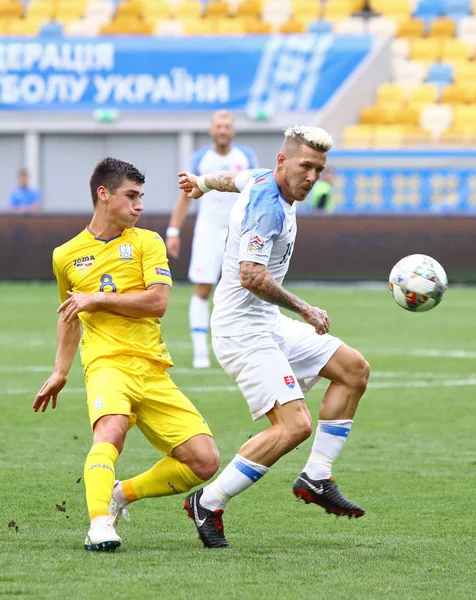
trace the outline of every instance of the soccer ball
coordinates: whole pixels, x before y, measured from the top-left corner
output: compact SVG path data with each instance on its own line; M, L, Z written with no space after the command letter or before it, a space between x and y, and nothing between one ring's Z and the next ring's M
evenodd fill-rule
M393 268L389 277L389 288L396 303L404 309L414 312L422 312L430 310L440 303L447 289L448 282L446 273L442 266L435 260L427 255L415 254L404 257Z

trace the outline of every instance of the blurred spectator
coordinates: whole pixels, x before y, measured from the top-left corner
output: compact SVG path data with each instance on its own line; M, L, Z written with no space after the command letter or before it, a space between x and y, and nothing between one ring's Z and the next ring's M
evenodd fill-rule
M332 212L333 208L332 203L332 194L335 172L332 167L327 167L322 174L320 179L315 184L307 197L306 202L308 210L313 211L328 212L326 213Z
M38 212L40 208L40 198L38 190L35 189L29 186L29 175L27 169L20 169L18 173L18 186L12 190L9 200L9 209L14 212Z

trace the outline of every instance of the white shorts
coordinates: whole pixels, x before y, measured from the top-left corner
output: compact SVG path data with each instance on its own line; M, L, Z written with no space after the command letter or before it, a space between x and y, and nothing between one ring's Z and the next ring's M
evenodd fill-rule
M192 245L191 261L189 267L188 278L193 283L217 284L220 277L227 233L227 228L212 228L196 227L194 233Z
M231 337L212 337L213 348L218 361L227 374L235 380L248 403L253 420L261 418L274 407L275 403L284 404L290 401L303 398L305 392L309 391L320 379L319 373L337 350L343 343L340 339L328 334L318 336L313 327L303 322L280 315L278 326L275 332L263 332Z

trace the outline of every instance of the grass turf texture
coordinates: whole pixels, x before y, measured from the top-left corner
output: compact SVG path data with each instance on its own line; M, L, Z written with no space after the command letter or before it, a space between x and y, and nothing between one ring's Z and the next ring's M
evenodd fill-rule
M329 310L333 333L363 351L372 366L371 384L360 407L354 427L333 472L344 494L368 510L360 520L336 519L315 506L296 502L291 492L292 482L306 461L312 440L283 458L260 483L232 501L225 515L225 531L232 546L231 550L205 550L197 538L195 528L182 509L184 496L140 501L131 507L132 523L120 522L123 545L115 554L86 553L82 546L88 525L82 478L83 463L91 442L80 367L77 360L56 411L35 415L30 407L36 392L49 374L54 360L57 295L54 285L1 285L0 290L0 378L2 384L0 454L0 598L113 598L117 599L174 598L260 599L264 597L341 599L396 598L474 598L476 589L474 503L476 461L474 455L474 390L476 385L474 319L476 289L451 287L441 306L426 314L411 314L397 307L386 290L351 287L289 287L311 302ZM172 376L206 416L214 432L225 465L247 437L259 431L265 423L252 423L245 403L235 385L214 363L212 371L192 371L187 319L190 287L176 286L162 328L176 364ZM137 430L131 430L117 468L118 477L125 478L148 468L160 457ZM325 386L322 382L307 397L314 418Z

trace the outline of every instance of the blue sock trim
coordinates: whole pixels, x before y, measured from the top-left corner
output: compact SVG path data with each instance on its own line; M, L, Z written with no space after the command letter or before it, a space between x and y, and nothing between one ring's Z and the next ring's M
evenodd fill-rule
M319 429L325 433L336 436L343 437L347 438L349 434L350 429L346 427L324 424L319 425Z
M242 473L254 482L258 481L263 475L263 474L257 471L250 466L243 462L236 460L233 465Z
M191 328L191 332L194 333L198 332L201 333L208 333L208 328L203 328L193 327L195 328Z

